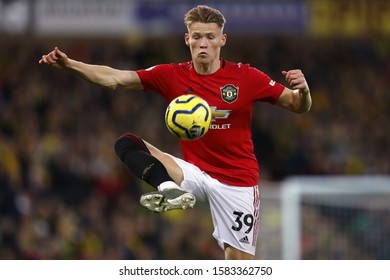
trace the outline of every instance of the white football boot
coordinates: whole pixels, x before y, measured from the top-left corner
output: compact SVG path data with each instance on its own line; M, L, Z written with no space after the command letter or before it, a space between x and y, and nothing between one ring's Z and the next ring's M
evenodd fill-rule
M140 200L140 204L151 211L159 213L171 210L178 209L183 209L193 208L196 202L196 197L192 194L177 188L167 188L163 190L147 193L141 196Z

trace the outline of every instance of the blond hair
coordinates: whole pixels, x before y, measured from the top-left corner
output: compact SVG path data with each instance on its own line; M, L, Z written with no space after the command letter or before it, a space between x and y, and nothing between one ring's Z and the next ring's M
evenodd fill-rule
M215 9L205 5L197 5L199 6L193 8L186 13L184 17L184 22L187 27L188 28L191 24L195 22L208 23L216 23L222 30L226 22L225 18L219 10Z

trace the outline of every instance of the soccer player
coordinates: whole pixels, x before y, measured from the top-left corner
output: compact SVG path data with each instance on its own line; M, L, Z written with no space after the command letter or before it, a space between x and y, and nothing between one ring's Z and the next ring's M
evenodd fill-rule
M227 35L223 33L225 18L219 11L207 6L201 5L193 8L186 13L184 19L188 32L184 36L184 40L191 53L192 61L175 64L163 64L136 71L114 69L108 66L87 64L70 58L57 48L41 58L39 63L70 70L92 83L114 89L120 87L136 90L154 91L165 97L168 103L174 98L184 94L195 94L206 100L214 110L212 126L205 136L195 141L180 141L184 159L180 159L165 153L134 134L127 133L118 138L115 144L115 151L124 164L139 178L158 189L154 192L141 195L140 204L155 213L175 209L184 209L193 207L197 199L208 201L214 228L213 236L224 251L225 259L254 259L259 225L259 213L260 197L258 188L259 180L259 170L251 137L251 122L254 102L269 102L296 113L303 113L309 110L312 102L309 88L303 73L298 69L281 72L289 86L287 87L273 80L266 74L250 65L226 61L220 57L221 48L226 45Z

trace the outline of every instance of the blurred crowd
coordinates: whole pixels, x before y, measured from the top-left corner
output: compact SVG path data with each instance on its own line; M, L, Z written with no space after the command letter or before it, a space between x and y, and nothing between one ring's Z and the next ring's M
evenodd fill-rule
M336 206L329 204L316 204L304 203L302 210L303 215L302 222L302 259L329 260L390 260L390 227L389 208L375 209L365 208L366 205L361 207L350 207L347 202L345 206ZM388 201L389 196L385 197Z
M138 204L139 194L153 189L132 176L115 155L113 145L117 137L130 130L161 149L177 156L181 155L177 141L166 129L164 123L165 101L158 94L128 91L121 89L114 91L92 85L65 71L38 64L39 58L57 46L71 57L90 63L108 65L122 69L141 69L160 63L177 62L190 60L190 55L181 38L159 39L142 39L138 38L73 40L21 38L2 38L0 46L0 259L220 259L224 257L212 236L211 220L202 203L198 208L184 212L176 211L159 215L147 212ZM249 63L262 70L278 82L284 83L281 71L296 68L303 69L312 91L313 106L309 114L295 115L268 104L256 104L253 123L253 137L263 180L281 181L289 175L306 174L388 174L390 170L390 145L386 128L390 120L390 42L386 40L342 40L298 38L229 38L229 42L221 54L227 60Z

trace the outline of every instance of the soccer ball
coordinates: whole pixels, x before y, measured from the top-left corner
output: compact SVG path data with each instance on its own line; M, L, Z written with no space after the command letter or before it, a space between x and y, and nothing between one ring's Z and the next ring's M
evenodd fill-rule
M182 140L195 140L205 135L209 128L211 122L212 116L210 107L206 101L196 95L189 94L183 95L173 99L166 109L165 118L165 122L170 132Z

